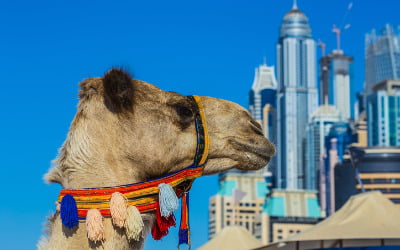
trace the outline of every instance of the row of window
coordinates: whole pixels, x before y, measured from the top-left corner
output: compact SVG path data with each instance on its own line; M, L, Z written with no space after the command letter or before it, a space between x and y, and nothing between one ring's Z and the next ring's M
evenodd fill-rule
M375 179L362 179L363 184L388 184L400 183L400 179L394 178L377 178Z
M239 206L250 207L255 207L258 205L254 203L243 203L241 202L240 201ZM226 205L229 206L232 204L229 202L227 202ZM261 206L264 204L259 204L259 206Z
M251 219L249 218L254 219L254 216L250 216L246 215L246 216L239 215L240 220L241 219L245 218L246 219ZM229 214L225 216L228 218L232 218L231 217ZM235 216L238 217L238 215Z

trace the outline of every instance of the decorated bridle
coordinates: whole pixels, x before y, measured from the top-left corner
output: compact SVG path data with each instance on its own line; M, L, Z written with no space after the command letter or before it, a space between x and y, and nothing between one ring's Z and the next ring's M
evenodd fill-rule
M103 217L111 217L114 225L121 228L125 228L128 239L133 240L139 240L143 236L143 229L144 225L140 214L155 211L156 215L156 220L152 229L152 235L155 240L159 240L167 234L170 226L176 226L175 219L173 212L178 209L178 198L181 198L181 219L179 231L179 245L188 244L190 248L189 207L189 191L195 178L202 176L204 165L207 160L209 145L209 141L204 109L199 96L189 96L196 104L197 109L195 113L195 123L197 138L197 145L193 163L190 165L180 170L152 180L124 185L107 187L75 189L65 189L61 190L58 200L59 205L58 208L63 225L69 228L73 228L78 226L79 222L86 222L87 234L89 239L96 242L104 240L104 236Z

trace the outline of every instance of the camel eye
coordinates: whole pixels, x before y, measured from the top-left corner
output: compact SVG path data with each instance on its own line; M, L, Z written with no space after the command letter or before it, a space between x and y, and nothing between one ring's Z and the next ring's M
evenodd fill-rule
M194 115L193 114L192 110L184 106L179 106L181 105L177 106L176 105L175 109L178 115L183 118L190 118Z

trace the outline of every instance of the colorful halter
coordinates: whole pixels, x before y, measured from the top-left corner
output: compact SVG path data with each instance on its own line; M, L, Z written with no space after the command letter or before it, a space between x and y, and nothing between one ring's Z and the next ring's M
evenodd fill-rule
M104 235L102 221L102 217L111 217L114 225L126 229L128 239L139 240L142 236L143 222L139 213L156 212L156 221L152 229L152 235L154 239L159 240L168 233L169 226L175 226L175 218L173 213L178 207L178 198L181 198L182 207L181 222L179 230L179 244L188 244L190 248L190 236L188 211L189 197L189 191L195 178L202 176L204 165L207 160L209 145L209 141L204 110L199 96L188 96L197 104L197 109L195 113L195 123L197 138L197 144L193 164L180 170L159 178L147 181L118 186L94 188L72 189L62 189L58 198L60 215L63 225L69 228L73 228L78 225L79 221L86 221L87 232L89 239L95 242L104 240Z

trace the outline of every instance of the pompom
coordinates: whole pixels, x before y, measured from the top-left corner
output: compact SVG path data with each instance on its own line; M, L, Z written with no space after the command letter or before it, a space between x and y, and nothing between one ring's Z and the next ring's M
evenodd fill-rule
M72 195L68 194L62 198L62 199L60 207L60 215L63 225L68 228L73 228L78 225L78 212L76 202Z
M126 231L128 239L138 241L142 237L142 233L144 226L144 224L142 218L138 209L134 206L129 206L127 210L126 227Z
M172 213L178 209L178 198L175 193L174 189L169 185L164 183L163 183L158 186L158 187L160 191L159 194L159 199L161 215L164 217L169 217Z
M86 221L87 235L90 240L96 242L105 240L104 239L104 233L103 218L99 210L95 209L91 209L87 211Z
M126 201L127 201L126 197L122 194L118 192L114 192L112 195L110 202L110 210L113 223L117 226L121 228L125 226L127 212L127 208Z

